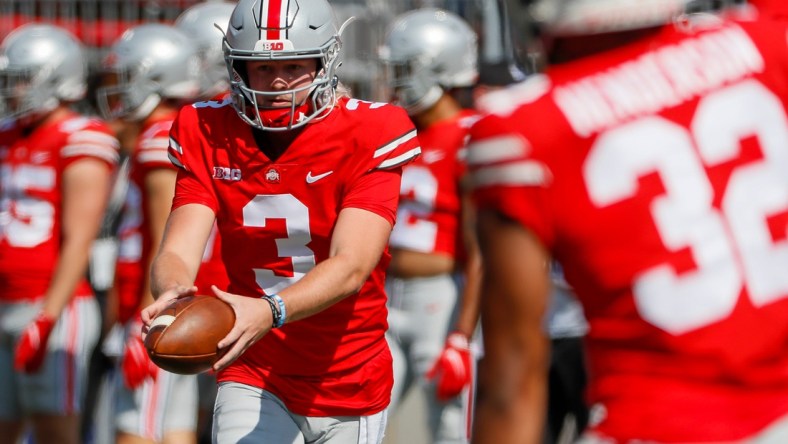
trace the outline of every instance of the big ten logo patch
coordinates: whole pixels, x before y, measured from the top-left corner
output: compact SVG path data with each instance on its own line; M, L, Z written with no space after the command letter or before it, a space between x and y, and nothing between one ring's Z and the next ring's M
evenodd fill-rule
M242 176L240 169L236 169L227 167L214 167L213 172L213 178L216 179L223 180L240 181Z

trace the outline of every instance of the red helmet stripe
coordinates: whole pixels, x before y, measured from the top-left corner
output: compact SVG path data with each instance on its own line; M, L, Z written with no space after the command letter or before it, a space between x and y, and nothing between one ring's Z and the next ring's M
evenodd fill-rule
M283 3L289 0L267 0L268 5L267 9L268 15L267 13L266 36L266 40L281 40L280 32L282 25L282 14L283 10L286 11L286 5L283 9Z

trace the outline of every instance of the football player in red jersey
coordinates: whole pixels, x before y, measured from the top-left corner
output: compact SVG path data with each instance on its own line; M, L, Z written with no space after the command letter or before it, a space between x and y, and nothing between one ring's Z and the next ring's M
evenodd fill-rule
M173 207L162 244L153 266L153 291L158 300L142 312L146 324L176 297L194 293L193 282L202 249L215 220L222 237L222 255L231 281L228 289L213 288L216 295L233 306L237 317L234 330L218 344L226 353L214 366L219 384L214 416L213 442L232 443L243 441L289 443L310 442L381 443L392 386L392 359L385 337L387 317L384 277L389 258L386 247L396 213L402 166L420 153L415 129L402 108L352 99L337 93L340 40L331 5L325 0L241 0L231 16L223 48L231 78L232 101L199 103L182 108L171 131L170 157L180 168Z
M483 317L485 347L474 433L474 443L539 443L543 423L547 343L541 326L549 288L544 266L551 255L563 265L566 278L580 297L591 328L586 338L589 373L588 398L592 406L588 431L581 443L788 443L788 279L788 111L788 48L785 25L740 8L713 14L683 15L684 1L566 1L533 1L530 11L549 38L547 72L484 99L485 117L473 127L469 159L479 208L480 240L485 266Z
M119 230L119 250L113 292L117 298L118 321L125 329L123 350L118 358L121 377L117 378L115 424L118 443L164 442L176 444L196 442L197 384L196 377L191 375L175 375L158 368L149 360L141 339L140 309L153 301L149 288L149 269L155 248L160 242L173 197L177 172L167 155L170 128L180 106L198 97L200 60L197 46L193 44L188 35L170 25L146 24L129 29L113 45L103 61L102 72L102 85L96 92L99 106L106 118L121 120L136 136L131 155L130 178ZM213 283L227 281L219 275Z
M0 49L0 255L0 369L0 442L17 443L27 422L31 424L35 442L77 444L80 440L80 420L86 388L89 358L99 338L100 312L92 290L86 279L88 259L91 245L98 233L109 193L111 177L118 160L118 142L106 124L98 119L80 115L69 106L84 97L87 87L86 56L78 39L57 26L29 24L18 28L5 38Z
M476 117L474 110L465 109L458 95L474 87L477 79L477 35L461 17L442 9L426 8L407 12L395 18L389 28L380 55L388 73L388 82L396 103L406 109L417 128L423 155L403 169L400 202L395 225L390 240L392 259L388 269L387 283L389 326L387 334L394 360L394 387L392 395L392 410L415 382L426 387L427 418L432 443L468 443L472 379L476 364L469 344L477 325L481 266L469 218L474 214L465 190L465 147L469 130Z

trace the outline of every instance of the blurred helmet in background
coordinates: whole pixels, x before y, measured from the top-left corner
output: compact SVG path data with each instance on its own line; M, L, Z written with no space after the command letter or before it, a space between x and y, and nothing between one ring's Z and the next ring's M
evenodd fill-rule
M153 23L136 26L128 30L115 42L102 62L102 86L97 89L97 101L102 115L108 119L123 118L129 120L141 120L147 117L163 99L192 100L198 97L200 89L200 63L199 51L192 38L182 31L170 25Z
M241 118L248 124L259 129L273 131L284 131L300 127L317 118L321 118L328 114L335 104L337 83L336 72L341 44L333 10L327 0L240 0L231 16L223 47L226 64L231 80L231 90L233 105ZM298 88L271 92L255 90L249 86L246 70L246 61L274 61L304 59L317 58L317 73L312 83ZM266 109L260 105L265 99L291 94L291 105L283 109ZM311 91L305 103L297 103L296 94L306 90ZM277 118L266 117L272 112L277 114Z
M228 90L229 86L229 80L222 50L222 39L227 30L229 20L236 3L219 1L199 3L185 10L175 21L175 26L189 35L198 46L203 63L201 69L201 97L206 99L214 97Z
M87 89L87 61L82 45L74 36L64 29L48 24L26 24L14 30L4 39L0 48L0 116L4 119L17 119L30 115L45 114L53 110L62 102L72 102L80 100L85 96Z
M432 8L426 8L405 13L397 17L389 29L379 54L382 62L386 65L389 86L393 91L397 104L404 107L411 114L416 114L429 108L437 102L446 89L474 86L478 77L477 62L477 35L462 18L448 11Z

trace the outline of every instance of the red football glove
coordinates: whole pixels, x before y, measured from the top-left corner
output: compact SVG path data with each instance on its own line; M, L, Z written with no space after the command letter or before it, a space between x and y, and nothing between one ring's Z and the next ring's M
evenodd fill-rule
M445 402L459 395L465 387L471 383L472 371L472 357L467 337L463 333L455 332L448 335L443 351L431 369L426 375L427 379L435 382L437 399Z
M132 332L126 342L121 364L123 379L126 386L132 390L137 388L148 378L155 380L158 370L157 366L150 360L141 338L138 332Z
M49 337L55 325L56 319L42 313L24 329L20 337L16 350L14 360L14 366L16 370L26 373L35 373L40 369L44 361Z

